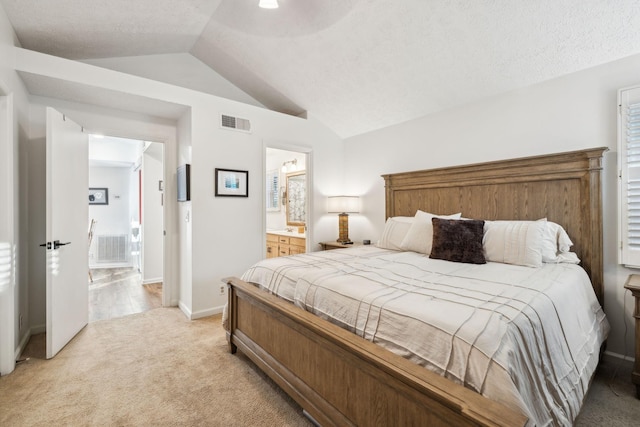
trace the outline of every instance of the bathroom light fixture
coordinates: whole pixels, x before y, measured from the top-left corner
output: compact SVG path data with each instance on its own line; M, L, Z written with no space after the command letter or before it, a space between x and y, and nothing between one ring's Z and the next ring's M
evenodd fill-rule
M277 0L260 0L259 3L259 7L267 9L275 9L279 7Z
M328 213L339 213L339 235L337 242L344 244L352 243L348 236L348 213L359 213L359 197L355 196L330 196L328 199Z
M281 169L283 173L289 172L293 172L297 170L297 159L293 159L293 160L284 162Z

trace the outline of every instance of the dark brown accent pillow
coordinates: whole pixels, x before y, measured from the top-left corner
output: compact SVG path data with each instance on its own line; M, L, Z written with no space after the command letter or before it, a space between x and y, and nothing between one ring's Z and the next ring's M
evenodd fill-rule
M433 230L433 234L432 249L430 254L430 258L457 262L477 264L485 264L486 260L484 255L482 242L484 227L484 220L457 220L437 218L432 218Z

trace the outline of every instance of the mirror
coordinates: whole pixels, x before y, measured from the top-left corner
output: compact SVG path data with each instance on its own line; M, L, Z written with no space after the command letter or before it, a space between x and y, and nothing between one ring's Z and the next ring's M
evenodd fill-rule
M306 172L304 171L286 174L286 221L288 226L304 226L306 217Z

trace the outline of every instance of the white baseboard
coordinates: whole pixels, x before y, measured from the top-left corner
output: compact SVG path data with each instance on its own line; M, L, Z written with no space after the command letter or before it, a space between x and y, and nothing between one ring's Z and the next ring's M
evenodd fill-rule
M89 264L89 269L97 269L95 270L102 269L123 268L133 268L134 264L130 262L126 263L111 263Z
M179 301L178 306L185 316L190 320L192 320L191 317L191 310L181 301Z
M214 315L219 314L223 312L224 306L215 307L195 312L192 312L181 300L178 304L178 306L185 315L189 320L194 320L207 317Z
M199 311L192 314L192 316L191 320L194 320L211 316L222 313L223 311L224 306L219 306L221 307L215 307L208 309Z
M604 354L606 356L620 360L621 359L626 361L633 362L635 361L635 357L627 356L613 352L609 351L605 351Z
M145 284L160 283L164 282L163 281L163 278L161 277L158 278L146 279L141 283Z
M20 356L24 350L32 334L30 329L23 337L20 341L18 346L15 351L14 360L18 360Z

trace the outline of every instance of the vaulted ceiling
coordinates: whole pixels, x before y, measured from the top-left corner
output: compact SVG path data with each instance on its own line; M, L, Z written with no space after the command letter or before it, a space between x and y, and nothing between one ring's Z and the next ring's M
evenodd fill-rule
M279 9L259 9L257 0L0 0L23 48L76 60L171 53L190 53L265 106L289 114L310 113L345 138L429 114L639 53L640 45L640 0L279 0Z

